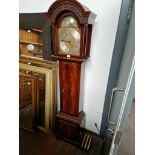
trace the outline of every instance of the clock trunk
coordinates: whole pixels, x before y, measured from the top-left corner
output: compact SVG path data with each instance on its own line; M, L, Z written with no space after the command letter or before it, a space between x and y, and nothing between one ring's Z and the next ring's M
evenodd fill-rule
M61 112L65 112L64 113L76 116L78 116L79 113L81 109L80 110L81 105L79 104L80 92L80 83L82 83L82 81L81 76L84 76L82 75L81 74L81 64L82 66L85 65L80 63L82 62L76 63L78 62L59 61L59 66L60 84L60 96L61 108ZM82 99L82 95L81 93L81 97Z
M56 116L56 131L57 135L66 139L71 138L74 144L75 143L79 143L83 134L82 133L83 129L80 127L84 127L84 118L85 114L82 110L83 104L82 98L83 100L83 93L84 67L84 63L80 62L68 61L59 60L59 71L60 91L60 111Z

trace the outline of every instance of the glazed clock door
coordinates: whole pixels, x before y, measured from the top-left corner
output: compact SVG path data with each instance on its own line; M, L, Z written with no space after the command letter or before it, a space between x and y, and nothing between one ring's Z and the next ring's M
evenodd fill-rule
M61 112L63 112L67 114L74 115L78 115L79 109L79 97L80 79L80 75L81 65L80 63L68 62L64 61L60 61L59 63L60 67L60 92L61 108Z
M71 16L66 16L68 17L64 17L60 23L58 30L59 44L58 42L59 46L58 44L58 54L65 54L79 56L80 54L80 28L78 26L76 19L75 19Z

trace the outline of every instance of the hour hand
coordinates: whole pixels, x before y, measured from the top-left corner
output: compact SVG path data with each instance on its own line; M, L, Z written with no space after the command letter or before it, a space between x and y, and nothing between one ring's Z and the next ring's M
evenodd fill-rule
M71 43L71 41L65 40L60 40L66 42Z
M60 40L63 41L69 44L70 48L74 47L73 46L71 41L67 40Z

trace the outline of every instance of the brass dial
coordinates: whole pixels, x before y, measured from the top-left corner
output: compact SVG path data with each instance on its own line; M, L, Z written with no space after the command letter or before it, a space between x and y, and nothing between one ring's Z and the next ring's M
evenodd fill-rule
M73 17L69 16L70 17L65 17L62 21L60 25L59 32L59 53L74 55L79 55L80 53L80 29L79 29L76 21Z

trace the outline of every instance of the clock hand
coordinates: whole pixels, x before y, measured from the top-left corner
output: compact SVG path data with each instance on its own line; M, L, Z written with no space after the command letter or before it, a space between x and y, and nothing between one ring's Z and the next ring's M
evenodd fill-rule
M60 41L68 42L70 45L72 49L73 47L72 42L68 40L62 40Z
M71 43L71 41L64 40L60 40L66 42Z

